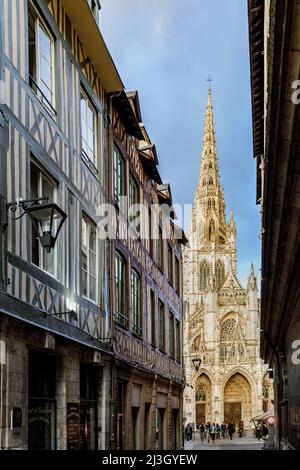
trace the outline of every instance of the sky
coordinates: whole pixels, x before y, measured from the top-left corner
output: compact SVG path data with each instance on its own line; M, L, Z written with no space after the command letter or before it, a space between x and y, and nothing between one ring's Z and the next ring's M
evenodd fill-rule
M151 139L158 151L159 169L163 181L170 183L174 202L182 204L192 204L199 179L200 164L208 86L207 77L211 74L216 135L221 183L225 190L225 197L228 217L232 208L237 225L238 237L238 272L240 281L245 285L251 262L253 260L257 276L260 277L260 219L259 208L256 204L256 172L252 141L249 47L248 38L247 0L101 0L100 28L127 91L138 89L143 120Z

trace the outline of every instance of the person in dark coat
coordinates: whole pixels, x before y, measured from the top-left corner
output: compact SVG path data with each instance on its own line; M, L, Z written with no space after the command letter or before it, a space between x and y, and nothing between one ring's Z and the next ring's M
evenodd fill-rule
M230 439L231 441L233 436L233 435L235 431L235 427L233 423L229 423L228 426L228 432Z

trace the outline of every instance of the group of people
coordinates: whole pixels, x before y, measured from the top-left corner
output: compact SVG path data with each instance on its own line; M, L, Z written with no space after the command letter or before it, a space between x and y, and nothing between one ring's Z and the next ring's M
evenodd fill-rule
M202 442L206 440L208 442L212 441L213 443L217 440L222 438L225 439L229 437L231 441L236 431L236 422L226 424L222 422L221 426L217 423L211 423L209 422L205 424L203 423L197 426L197 428L200 434L200 438ZM186 435L186 439L188 442L192 440L194 429L194 424L188 423L185 430ZM244 426L242 420L238 426L238 433L241 438L244 434Z

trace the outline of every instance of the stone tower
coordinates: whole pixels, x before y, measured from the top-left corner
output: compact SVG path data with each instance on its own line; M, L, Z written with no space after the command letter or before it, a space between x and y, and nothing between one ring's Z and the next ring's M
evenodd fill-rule
M251 266L246 289L242 287L237 276L237 253L236 249L237 229L232 210L227 223L224 193L220 181L212 101L212 92L209 86L208 94L199 183L195 194L190 231L188 235L189 244L184 253L184 294L186 305L184 344L186 383L184 398L184 416L186 421L198 425L204 422L243 421L245 429L252 427L251 418L270 408L271 386L266 375L266 366L262 363L259 353L260 321L260 308L257 285L253 264ZM202 359L199 369L195 359Z

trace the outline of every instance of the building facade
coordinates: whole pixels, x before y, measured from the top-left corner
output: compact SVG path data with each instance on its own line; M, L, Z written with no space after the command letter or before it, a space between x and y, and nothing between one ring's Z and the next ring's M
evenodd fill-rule
M253 427L251 419L269 408L271 387L266 372L266 367L260 358L259 346L260 330L260 308L257 284L253 266L251 266L246 289L242 287L237 275L237 253L236 249L237 231L232 211L229 222L226 221L226 209L223 189L220 184L212 103L212 93L209 87L206 115L199 184L196 191L192 214L191 228L188 234L189 246L184 249L184 297L186 305L184 340L184 350L186 385L184 395L184 419L196 426L206 422L224 423L243 421L245 429Z
M142 120L137 92L112 95L110 111L112 136L110 153L110 201L115 210L115 221L116 237L111 243L111 294L112 330L114 358L112 373L112 423L111 447L115 449L177 449L182 447L182 263L181 245L184 241L184 235L178 239L173 219L172 198L169 185L163 185L157 169L158 161L155 146L151 141ZM163 207L167 213L164 218Z
M300 330L299 278L300 274L300 222L299 199L300 184L299 173L299 147L300 111L299 89L300 39L300 4L297 0L269 1L249 0L249 23L252 93L254 153L257 163L257 202L262 208L262 262L261 351L264 358L273 370L275 411L275 440L277 449L300 449L300 362L299 358Z
M68 449L72 450L177 448L182 446L182 261L181 246L185 239L176 237L170 185L163 185L157 169L158 162L156 152L142 123L137 92L125 94L122 81L107 49L98 26L99 0L77 0L75 9L73 0L0 0L0 365L0 449ZM147 208L145 216L132 235L130 207L139 202ZM110 202L116 214L108 220L109 229L116 227L116 237L103 236L102 210ZM165 231L159 209L163 206L169 209L171 223L169 232ZM46 207L62 218L62 226L54 218L52 224L45 219ZM136 233L155 226L159 237L150 240L148 235ZM59 230L57 238L49 236L49 230ZM37 217L45 217L40 226ZM35 225L44 232L38 234Z
M124 88L97 27L98 2L78 1L78 12L71 1L2 0L0 5L1 151L0 156L1 230L0 257L1 261L0 286L0 449L94 449L107 447L110 401L109 389L111 353L105 339L109 325L108 257L109 249L107 242L99 239L97 232L97 206L108 199L107 160L108 156L107 93ZM48 253L42 246L28 214L24 213L22 204L9 207L9 203L40 198L48 196L48 204L55 203L67 216L52 250Z

